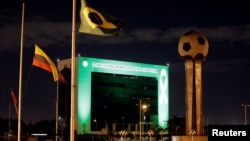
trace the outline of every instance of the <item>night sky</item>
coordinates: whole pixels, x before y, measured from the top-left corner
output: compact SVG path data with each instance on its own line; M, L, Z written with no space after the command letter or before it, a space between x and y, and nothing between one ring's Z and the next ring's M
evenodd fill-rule
M76 55L108 59L163 65L170 64L169 81L170 115L185 116L185 65L178 52L178 43L181 36L192 29L200 32L206 36L209 42L209 49L207 57L203 64L203 84L204 124L244 124L244 109L240 104L250 104L250 81L250 20L249 16L250 10L246 2L224 2L219 3L207 0L198 2L192 1L165 1L161 0L155 1L115 0L92 0L90 2L115 17L124 19L125 23L124 28L119 37L107 37L93 36L81 33L77 33L76 38ZM52 74L38 68L32 67L32 61L34 53L34 44L38 44L47 54L53 60L71 58L71 53L72 1L66 0L15 0L3 2L0 7L0 117L8 118L9 104L12 118L16 118L15 111L10 95L10 88L12 88L18 98L19 82L21 20L22 2L25 2L25 17L24 30L23 67L22 72L23 76L22 87L23 92L22 103L22 119L26 122L35 122L46 119L50 120L55 118L55 108L56 84L53 80ZM80 0L77 0L76 19L77 30L80 24L79 9L80 11Z

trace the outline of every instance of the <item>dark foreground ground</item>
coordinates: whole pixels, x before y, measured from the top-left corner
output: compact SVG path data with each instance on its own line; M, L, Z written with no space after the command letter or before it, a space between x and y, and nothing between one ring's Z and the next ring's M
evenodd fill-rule
M99 135L84 135L80 136L75 136L75 141L135 141L135 140L139 141L139 137L129 137L123 138L119 136L115 136ZM54 136L22 136L21 139L21 141L56 141L56 137ZM0 141L18 141L17 137L15 136L0 136ZM160 141L161 137L156 136L152 137L145 136L144 138L143 136L143 141ZM70 140L69 136L66 136L62 137L58 137L58 141L70 141ZM162 141L170 141L170 137L168 137L166 136L162 138L164 140Z

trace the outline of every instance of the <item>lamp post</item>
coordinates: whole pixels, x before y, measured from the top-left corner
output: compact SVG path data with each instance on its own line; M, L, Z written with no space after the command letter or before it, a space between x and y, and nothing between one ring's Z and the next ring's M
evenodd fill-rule
M149 127L149 123L145 121L148 120L146 116L146 111L147 113L148 107L151 105L147 104L143 104L142 106L143 112L142 111L143 115L142 113L143 121L144 124L147 123L146 128L147 131ZM143 125L142 132L144 132L145 128L144 130L144 126Z
M94 121L96 128L96 132L97 130L97 119L94 119Z
M132 97L132 99L136 99L139 100L139 107L140 111L139 109L140 117L139 121L140 119L139 124L139 131L140 129L139 134L139 141L143 141L141 140L142 138L142 129L141 125L142 119L142 112L141 108L142 110L142 105L141 105L143 100L147 100L151 99L148 97L146 98Z
M247 125L247 107L250 107L250 105L248 104L242 104L242 105L244 108L244 124Z

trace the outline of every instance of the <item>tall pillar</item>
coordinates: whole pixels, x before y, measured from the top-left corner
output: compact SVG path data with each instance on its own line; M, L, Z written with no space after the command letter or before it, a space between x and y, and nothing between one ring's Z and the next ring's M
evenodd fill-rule
M203 108L202 91L202 62L201 58L196 58L198 59L195 59L195 83L196 89L195 87L196 93L196 98L195 96L196 104L196 131L197 135L202 135L203 133Z
M186 94L185 93L186 100L185 98L186 110L186 130L185 134L186 132L187 136L192 129L193 117L192 118L193 114L192 115L193 111L193 92L194 94L193 89L193 78L194 80L193 74L194 76L193 71L193 62L192 58L186 58L185 61L186 77L185 87L187 88L185 88Z
M206 37L200 33L195 31L191 31L186 33L180 38L178 47L178 51L185 64L186 81L185 87L186 95L185 93L186 115L186 130L184 134L189 135L191 131L195 130L197 136L198 135L202 135L203 133L203 110L202 89L202 63L205 59L207 55L209 46L208 41Z

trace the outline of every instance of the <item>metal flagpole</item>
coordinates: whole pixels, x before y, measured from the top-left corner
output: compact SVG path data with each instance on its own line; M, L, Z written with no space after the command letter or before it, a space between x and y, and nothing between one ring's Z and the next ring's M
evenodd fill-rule
M10 110L10 102L9 104L9 124L8 131L10 131L11 127L10 129L11 125L11 121Z
M21 109L22 99L22 70L23 54L23 37L24 21L24 11L25 5L23 2L22 7L22 15L21 30L21 35L20 50L20 61L19 76L19 95L18 99L19 97L18 108L18 141L21 141L21 111L22 107Z
M55 131L56 135L55 139L57 139L54 141L58 141L58 112L59 114L58 110L59 98L59 81L58 79L56 86L57 84L56 89L56 117L55 115L56 120L55 118L56 124L56 130ZM60 60L57 60L57 69L58 67L58 61Z
M75 12L76 8L76 0L73 0L72 9L72 49L71 54L72 52L71 57L71 109L70 126L70 141L74 141L75 137L75 106L74 107L75 103L75 90L76 88L75 79L76 81L75 76L75 63L76 65L75 58L75 21L76 23L75 19L76 11Z

